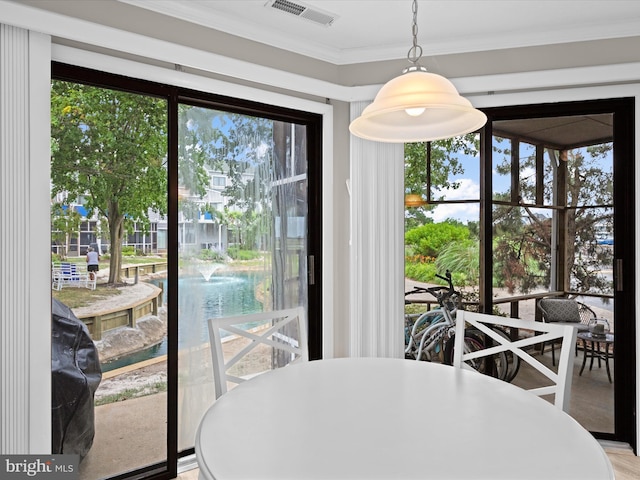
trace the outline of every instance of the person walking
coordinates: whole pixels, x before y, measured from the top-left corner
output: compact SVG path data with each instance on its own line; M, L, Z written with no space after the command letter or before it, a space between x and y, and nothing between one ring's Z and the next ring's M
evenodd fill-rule
M91 247L89 247L86 256L87 268L91 280L94 280L97 272L99 271L99 256L98 252Z

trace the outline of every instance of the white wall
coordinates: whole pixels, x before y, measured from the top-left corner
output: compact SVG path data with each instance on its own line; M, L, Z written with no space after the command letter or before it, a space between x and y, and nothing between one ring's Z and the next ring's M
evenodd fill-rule
M50 400L51 396L50 263L49 187L50 77L50 40L48 36L7 25L0 24L0 167L0 393L0 453L49 453L51 444Z

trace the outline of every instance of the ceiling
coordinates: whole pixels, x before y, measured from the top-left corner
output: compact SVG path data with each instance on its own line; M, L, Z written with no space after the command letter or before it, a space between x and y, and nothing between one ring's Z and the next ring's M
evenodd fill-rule
M178 1L156 0L117 0L123 3L133 5L248 39L339 65L405 58L412 41L412 6L410 0L203 0ZM640 0L514 0L420 0L418 4L418 42L426 56L451 54L609 39L634 37L640 35ZM290 7L297 14L287 13L273 6ZM334 19L327 27L323 22L327 19Z
M546 147L561 150L604 143L613 141L613 114L597 114L593 115L585 115L543 118L532 118L494 122L492 126L494 135L515 138L521 141L533 144L540 144Z
M412 39L412 0L107 0L79 2L75 0L13 0L38 8L226 55L254 64L262 64L350 86L383 83L399 70L386 64L405 62ZM613 65L635 65L640 63L640 0L418 0L417 39L423 50L423 64L431 70L451 78L531 71L542 72L566 68ZM497 128L504 134L558 146L587 144L612 137L611 117L586 116L502 122ZM306 57L321 66L293 61L289 53ZM280 49L267 58L257 44Z
M425 57L452 56L463 62L474 54L484 59L480 52L515 50L515 54L504 53L493 58L510 59L519 67L529 62L540 61L528 47L548 47L537 52L539 57L558 55L566 61L567 56L585 56L584 63L603 63L605 56L611 63L633 61L632 57L615 57L621 51L637 52L640 29L640 0L581 0L450 0L444 1L418 0L417 37ZM338 65L357 64L406 58L412 39L412 0L226 0L181 2L161 0L117 0L122 2L257 42ZM494 124L494 134L512 137L553 148L569 148L612 140L612 115L585 115L579 116L502 121ZM560 53L560 45L580 44L582 48ZM617 40L606 48L602 40Z

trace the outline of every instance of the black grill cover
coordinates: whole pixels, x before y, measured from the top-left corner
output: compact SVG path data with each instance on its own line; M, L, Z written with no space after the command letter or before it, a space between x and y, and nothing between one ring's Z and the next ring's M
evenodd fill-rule
M102 374L97 350L84 323L78 319L69 307L55 299L52 299L52 454L79 454L81 459L87 454L92 445L95 431L94 422L94 395L100 383Z

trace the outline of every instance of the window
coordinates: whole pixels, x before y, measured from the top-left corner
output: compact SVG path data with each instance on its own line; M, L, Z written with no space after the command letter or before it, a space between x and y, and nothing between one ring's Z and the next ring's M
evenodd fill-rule
M214 176L216 175L212 176L212 187L224 187L226 184L226 177L222 176Z
M479 231L480 179L479 134L469 134L462 137L425 143L407 144L405 148L405 194L420 194L425 201L421 205L406 208L405 217L405 241L406 249L405 270L409 278L420 279L425 282L438 283L437 274L444 275L447 269L452 272L455 285L468 287L477 293L479 286Z

